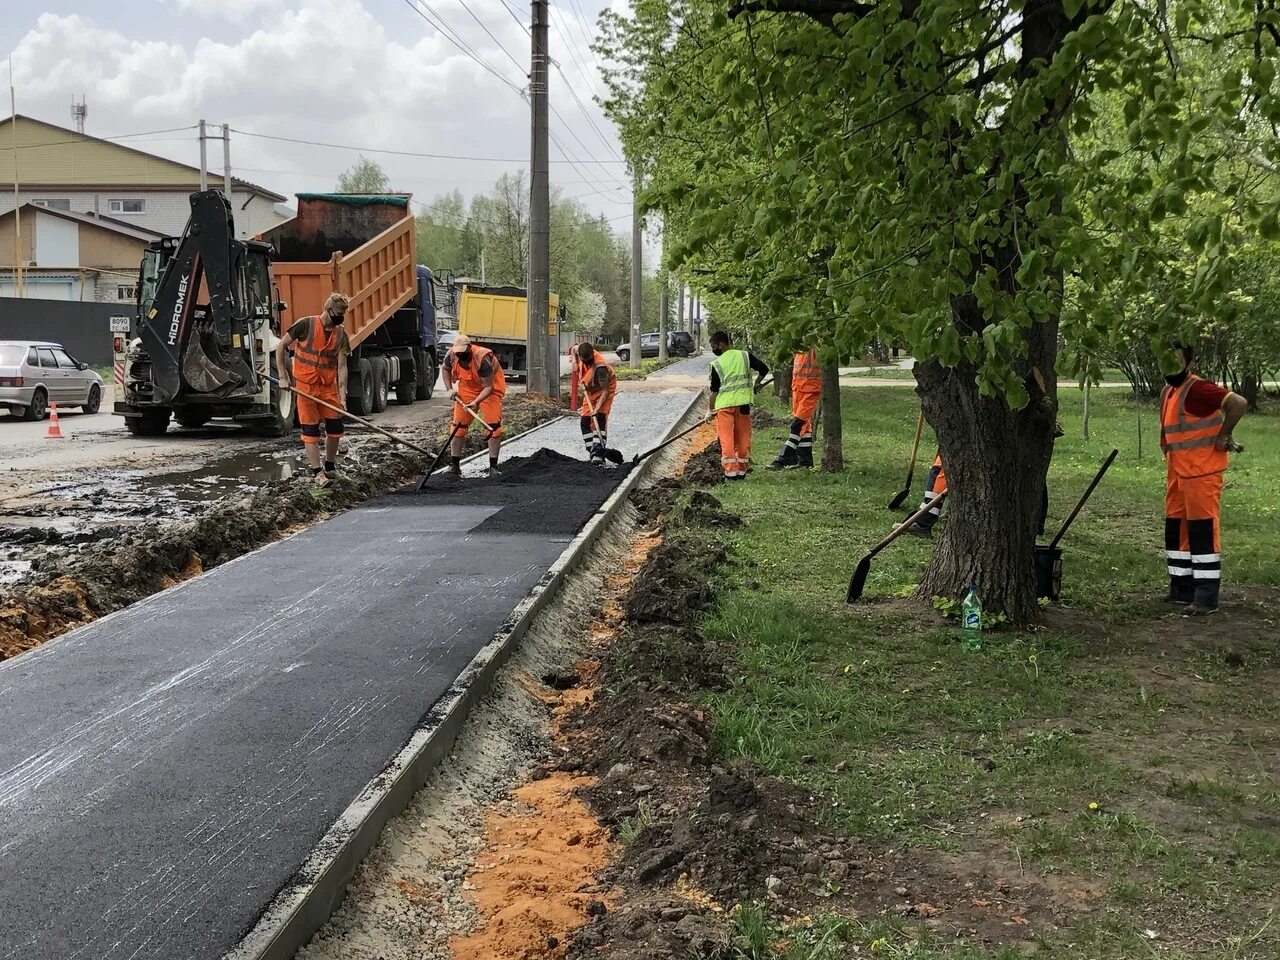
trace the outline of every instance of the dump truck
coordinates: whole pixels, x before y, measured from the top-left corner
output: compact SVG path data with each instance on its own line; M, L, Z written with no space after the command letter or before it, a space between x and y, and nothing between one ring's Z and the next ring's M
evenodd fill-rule
M522 288L511 286L486 286L464 283L458 293L458 330L474 341L494 351L510 379L527 379L528 370L527 353L527 292ZM555 336L564 317L557 293L549 294L548 335Z
M295 418L292 393L275 385L274 350L279 337L297 318L319 314L329 293L337 291L351 298L345 326L351 343L348 409L364 417L384 409L392 392L400 405L431 397L439 360L435 326L436 280L430 269L415 262L413 220L406 195L298 194L298 215L248 242L235 240L232 210L219 190L191 194L192 213L182 237L157 240L143 254L136 317L112 329L118 398L114 408L134 435L160 435L172 420L196 428L217 417L234 419L263 434L277 436L292 430Z

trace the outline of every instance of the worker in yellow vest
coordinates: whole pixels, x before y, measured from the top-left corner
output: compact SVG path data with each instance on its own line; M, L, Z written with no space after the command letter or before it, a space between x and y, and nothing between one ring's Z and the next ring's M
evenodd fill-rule
M780 453L770 466L774 470L793 466L813 468L813 422L821 396L821 371L817 360L816 349L795 354L793 359L791 389L792 418L788 437Z
M727 480L742 480L750 469L751 431L751 407L755 393L769 371L768 365L746 350L731 348L730 334L718 330L709 339L715 359L711 364L709 405L711 413L715 416L724 475ZM751 372L758 374L754 384L751 379Z
M1166 377L1167 384L1161 395L1161 447L1167 459L1165 541L1170 586L1166 601L1185 605L1189 615L1209 615L1218 609L1221 574L1220 539L1220 501L1233 431L1247 409L1246 399L1192 373L1193 348L1179 343L1175 346L1183 368L1178 374Z

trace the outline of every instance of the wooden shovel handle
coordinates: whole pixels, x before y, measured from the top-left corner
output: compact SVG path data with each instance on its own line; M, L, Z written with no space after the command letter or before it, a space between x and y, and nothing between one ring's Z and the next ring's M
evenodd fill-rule
M943 502L949 491L945 491L931 501L924 504L913 514L896 527L879 543L869 551L866 558L873 558L886 547L904 533L914 524L920 520L925 514Z

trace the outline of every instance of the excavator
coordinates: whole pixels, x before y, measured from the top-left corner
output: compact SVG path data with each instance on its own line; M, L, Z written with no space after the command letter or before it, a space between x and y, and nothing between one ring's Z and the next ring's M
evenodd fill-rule
M283 304L276 301L270 270L274 250L270 242L236 240L232 208L220 190L204 190L190 195L191 213L182 237L153 241L143 255L136 313L126 330L113 331L117 395L114 412L123 417L131 434L154 437L166 432L172 418L184 427L199 428L215 417L234 419L264 436L282 436L293 427L292 394L275 386L274 356Z

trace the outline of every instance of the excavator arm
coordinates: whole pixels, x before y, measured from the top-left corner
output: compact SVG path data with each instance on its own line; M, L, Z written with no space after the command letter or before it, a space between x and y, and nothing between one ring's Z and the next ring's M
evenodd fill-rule
M171 403L186 391L219 398L246 397L258 394L262 386L252 364L250 321L254 306L249 300L247 279L248 253L246 245L235 239L231 207L220 191L207 190L190 195L191 215L179 244L164 267L152 301L139 318L141 344L151 360L155 402ZM207 304L199 302L204 291L209 295Z

